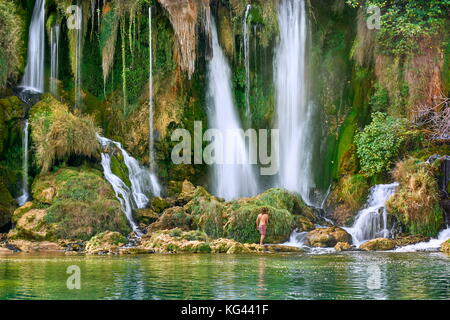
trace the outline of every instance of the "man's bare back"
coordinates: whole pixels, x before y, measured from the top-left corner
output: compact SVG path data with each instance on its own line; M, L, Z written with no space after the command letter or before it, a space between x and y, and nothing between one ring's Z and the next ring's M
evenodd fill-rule
M261 236L260 241L260 245L263 245L266 232L267 228L268 220L268 210L267 208L263 208L261 213L259 214L258 215L256 221L256 226L259 231Z

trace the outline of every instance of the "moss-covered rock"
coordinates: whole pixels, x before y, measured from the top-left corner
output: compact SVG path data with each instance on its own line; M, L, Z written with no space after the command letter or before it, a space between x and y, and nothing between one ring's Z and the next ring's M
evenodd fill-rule
M1 180L0 182L0 229L7 225L7 224L11 222L11 218L16 207L16 205L15 201Z
M399 236L394 239L396 243L397 246L405 246L414 244L422 242L426 242L430 240L430 237L426 237L418 235L414 236L413 235L411 236Z
M348 251L352 249L352 246L347 242L339 242L334 246L336 247L334 247L337 252L346 251Z
M318 228L312 231L307 234L307 242L310 246L319 247L333 247L337 245L337 243L342 242L352 243L351 236L344 229L336 227L331 227L329 228Z
M388 200L387 205L388 211L395 216L402 225L407 233L414 235L419 235L429 237L436 237L444 222L444 213L440 205L440 194L435 170L432 165L411 158L398 163L393 173L394 178L401 184L393 196Z
M86 253L91 254L117 254L119 251L119 247L123 246L127 243L127 239L120 233L116 232L105 231L93 237L87 242L85 247Z
M201 240L186 240L191 237L185 232L180 229L176 229L174 230L169 230L159 231L155 232L149 236L144 237L141 241L141 248L147 248L152 249L160 253L211 253L211 248L208 242Z
M136 209L134 213L134 217L137 223L147 225L149 225L155 222L159 219L159 215L156 213L151 209Z
M35 241L56 240L55 232L56 230L56 225L46 223L45 218L47 214L47 210L33 208L33 204L29 202L14 212L13 219L15 228L10 231L8 235L8 239L21 239Z
M87 240L96 234L105 231L114 231L127 234L130 230L125 216L122 211L120 203L116 198L111 186L103 177L102 173L98 170L86 167L75 168L67 167L52 173L40 174L34 181L32 188L32 193L37 205L47 204L44 223L50 225L56 225L55 236L64 239L80 239Z
M385 238L376 238L378 239L373 239L366 242L365 242L358 247L361 249L367 251L382 251L391 250L395 248L396 247L396 243L394 240Z
M441 244L440 251L450 255L450 239L446 241Z
M149 226L148 232L153 232L157 230L166 230L175 228L179 228L185 230L189 230L191 225L192 221L191 215L187 213L182 207L173 207L165 210L159 219L154 223Z

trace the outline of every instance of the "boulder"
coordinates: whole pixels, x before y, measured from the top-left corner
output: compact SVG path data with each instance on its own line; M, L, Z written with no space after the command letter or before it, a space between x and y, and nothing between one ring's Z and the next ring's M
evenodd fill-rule
M171 206L171 202L164 198L160 197L155 197L151 200L151 204L150 206L153 211L159 214L161 214L163 211Z
M315 225L311 220L304 216L296 216L295 218L295 222L298 230L301 232L305 232L313 230L315 227Z
M99 234L91 238L86 244L86 253L91 254L119 254L119 248L123 246L127 243L127 239L121 234L117 232L106 231Z
M159 219L159 215L154 211L151 209L136 209L135 212L134 217L136 221L140 224L149 225L155 222Z
M148 250L152 250L158 253L210 253L212 249L207 241L195 240L185 240L190 237L186 234L189 232L185 232L180 229L175 229L171 230L166 230L154 232L152 235L148 235L142 238L139 248Z
M57 243L56 242L46 241L38 241L18 240L10 240L8 244L18 249L23 252L27 253L34 252L61 252L65 249Z
M352 246L347 242L338 242L335 246L335 250L339 252L344 251L348 251L352 249Z
M19 208L14 212L12 220L16 228L10 230L8 237L10 239L20 239L34 241L56 240L55 234L56 226L53 224L48 224L45 219L47 213L47 209L35 209L32 202L27 202L25 205Z
M376 238L363 243L358 247L361 249L367 251L382 251L391 250L395 248L396 247L396 243L394 240L385 238Z
M331 227L327 228L318 228L309 232L307 235L307 242L310 246L319 247L334 247L339 242L346 242L350 244L352 242L351 235L347 233L344 229L337 227Z
M149 226L148 231L149 233L153 232L157 230L166 230L176 228L180 228L184 230L189 230L192 220L191 215L187 214L185 210L181 207L173 207L165 210L164 212L158 220Z
M418 235L412 235L410 236L399 236L394 239L396 243L397 246L405 246L415 244L421 242L425 242L430 240L430 237L426 237Z
M37 176L32 185L32 195L41 209L42 203L47 204L45 219L42 220L44 225L55 227L55 236L59 239L75 239L88 240L97 234L106 231L112 231L127 234L131 229L111 186L105 179L101 171L85 166L80 167L63 167L55 172L43 173Z
M442 252L450 255L450 239L446 241L441 244L440 251Z

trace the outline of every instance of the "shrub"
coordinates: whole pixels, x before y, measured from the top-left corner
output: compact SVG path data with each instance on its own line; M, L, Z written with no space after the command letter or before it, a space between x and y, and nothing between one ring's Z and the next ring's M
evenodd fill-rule
M77 116L69 112L67 106L58 102L52 98L46 97L43 101L36 106L36 111L32 112L31 124L32 132L32 137L36 154L36 162L43 172L48 172L57 160L67 161L72 156L77 156L90 158L92 157L99 158L99 149L96 134L101 130L95 126L94 121L90 116Z
M443 211L439 204L440 196L437 180L433 169L430 165L411 158L398 163L393 172L393 176L400 184L400 186L395 194L389 199L387 204L388 208L406 228L409 233L432 237L436 236L443 223Z
M355 143L357 147L357 155L360 160L362 172L370 176L384 172L390 169L393 161L397 156L403 143L407 136L407 120L392 117L380 112L375 112L371 124L367 125L362 132L355 135Z

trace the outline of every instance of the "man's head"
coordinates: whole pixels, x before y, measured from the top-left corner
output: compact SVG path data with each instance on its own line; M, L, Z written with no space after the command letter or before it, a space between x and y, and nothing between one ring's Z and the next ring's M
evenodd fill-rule
M268 216L269 212L269 211L267 207L263 207L261 210L262 215L263 214L267 214Z

